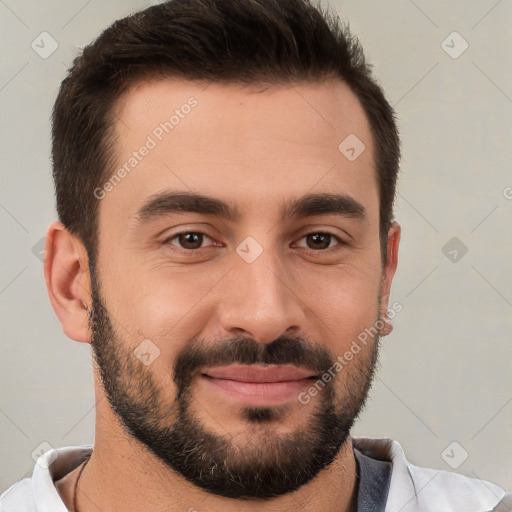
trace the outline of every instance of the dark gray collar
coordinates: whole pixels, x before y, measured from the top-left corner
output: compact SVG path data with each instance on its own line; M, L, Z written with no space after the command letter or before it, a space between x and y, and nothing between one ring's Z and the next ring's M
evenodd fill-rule
M357 512L384 512L388 494L391 477L392 467L392 463L388 461L383 461L372 458L364 454L358 449L354 447L353 449L356 461L357 469Z

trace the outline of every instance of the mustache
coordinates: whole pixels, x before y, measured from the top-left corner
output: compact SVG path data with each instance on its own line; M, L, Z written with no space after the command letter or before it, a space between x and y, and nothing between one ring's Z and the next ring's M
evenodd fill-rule
M334 364L335 358L326 348L311 343L302 338L280 337L270 343L262 343L250 338L239 337L208 344L203 341L193 342L182 349L176 358L173 370L175 383L179 389L184 390L192 379L205 367L227 366L233 364L292 365L320 374L324 373Z

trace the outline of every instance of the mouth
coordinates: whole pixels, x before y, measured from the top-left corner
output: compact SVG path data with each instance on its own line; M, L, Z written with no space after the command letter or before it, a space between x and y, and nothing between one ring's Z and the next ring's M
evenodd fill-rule
M219 367L203 370L201 377L204 383L216 393L228 398L243 402L247 405L255 405L266 406L275 405L297 398L300 392L312 384L319 376L312 372L294 366L274 365L265 366L257 365L231 365L224 367Z

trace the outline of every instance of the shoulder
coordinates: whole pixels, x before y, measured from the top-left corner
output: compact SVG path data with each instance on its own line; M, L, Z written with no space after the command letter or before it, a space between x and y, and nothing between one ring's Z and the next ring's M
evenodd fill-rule
M54 512L63 512L67 511L55 486L55 481L63 477L91 454L93 445L82 445L80 446L69 446L57 449L51 449L41 455L37 460L31 477L23 479L13 484L0 495L0 512L37 512L43 510L50 510Z
M29 512L36 511L33 498L32 491L31 478L26 478L15 483L3 492L0 496L0 512L7 512L12 511Z
M354 446L367 455L380 460L389 460L392 464L392 472L386 512L435 512L480 512L491 511L505 495L505 490L489 482L447 471L419 467L412 464L407 460L402 448L398 442L388 438L378 439L355 437L353 440Z

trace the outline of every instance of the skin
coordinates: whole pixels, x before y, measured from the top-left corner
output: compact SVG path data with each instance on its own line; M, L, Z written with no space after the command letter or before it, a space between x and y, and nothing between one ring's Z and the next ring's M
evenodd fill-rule
M370 129L362 107L348 87L338 81L272 87L260 93L233 85L203 84L167 79L136 84L116 104L116 158L120 167L168 115L193 96L199 103L99 204L99 249L96 269L102 295L115 328L127 349L134 350L143 339L151 339L161 354L147 369L161 386L162 396L171 404L177 390L169 374L176 356L192 339L223 340L242 335L266 345L282 335L301 335L336 356L344 354L358 334L374 324L377 314L385 315L397 262L400 228L395 221L388 233L387 264L382 267L379 238L379 199ZM81 477L78 496L79 512L97 510L150 511L189 510L229 511L292 510L315 511L349 511L354 498L356 467L349 437L333 463L297 491L264 501L240 501L214 495L196 487L172 470L124 431L106 396L95 364L96 428L94 452ZM88 256L80 240L55 221L47 231L45 274L50 300L68 338L91 344L88 312L92 307ZM141 225L135 214L150 196L170 189L200 193L235 203L242 215L236 222L198 213L166 214ZM198 381L192 385L193 412L204 427L213 432L230 434L240 449L250 447L255 435L230 399ZM314 192L347 194L363 205L368 216L364 220L330 214L283 220L278 213L283 202ZM279 422L258 424L259 433L291 433L306 428L320 401L317 395L306 406L293 399ZM196 256L186 256L173 234L183 231L206 233L202 249ZM329 231L347 243L337 249L317 249L307 243L307 234ZM337 147L352 132L367 146L364 152L351 163ZM236 253L236 247L249 235L264 249L261 255L250 265ZM337 397L342 400L350 365L332 382ZM392 327L387 323L380 334L388 334ZM333 248L338 242L334 237L329 245Z

